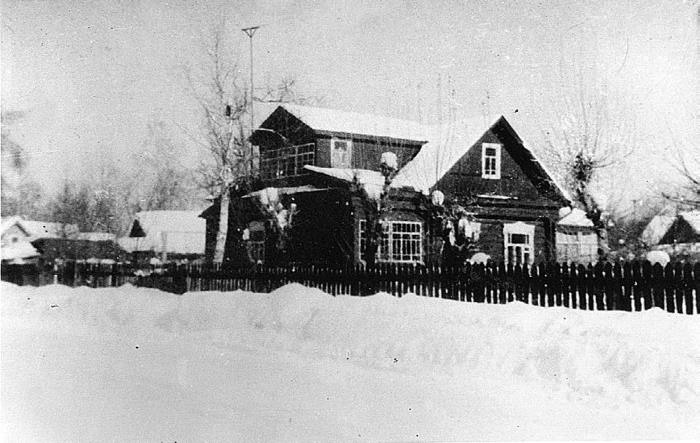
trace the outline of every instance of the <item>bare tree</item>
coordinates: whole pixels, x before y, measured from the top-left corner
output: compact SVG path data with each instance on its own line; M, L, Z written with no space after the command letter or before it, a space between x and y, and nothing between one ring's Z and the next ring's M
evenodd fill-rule
M45 214L43 210L43 189L31 176L28 170L29 160L27 154L21 145L13 139L10 128L23 117L23 113L16 111L7 111L3 110L1 116L0 130L1 134L0 146L2 154L2 165L0 190L1 194L0 208L3 216L8 215L19 215L30 218L41 217Z
M198 197L202 200L204 196L199 196L202 191L198 189L195 179L195 171L191 170L183 161L184 155L183 147L174 141L170 135L168 126L162 121L156 119L148 123L148 134L139 153L134 156L132 161L136 167L132 168L134 195L132 201L135 210L180 210L191 209Z
M604 206L595 197L592 189L599 178L602 171L619 166L635 152L638 142L638 130L633 112L625 106L625 100L615 100L606 86L585 81L583 72L578 72L577 76L571 77L562 76L562 88L550 109L553 115L542 129L545 149L544 156L561 171L566 186L571 191L574 202L584 210L595 226L599 241L599 253L603 258L609 250L606 237L606 223L603 216Z
M250 185L253 173L253 151L247 139L245 123L249 108L249 95L239 75L240 70L234 54L226 45L225 34L225 24L223 20L211 33L205 48L206 61L199 69L185 68L185 74L194 98L197 102L202 113L201 132L200 136L191 138L208 154L199 169L204 187L219 198L220 210L214 257L214 262L219 263L223 262L228 231L229 209L231 198L231 189L235 184Z
M672 166L681 176L685 183L679 192L671 193L665 193L664 197L681 206L692 208L700 208L700 160L697 156L693 157L686 154L686 152L697 152L697 148L693 149L686 148L685 145L681 146L676 140L673 140L673 148L674 156L671 161Z

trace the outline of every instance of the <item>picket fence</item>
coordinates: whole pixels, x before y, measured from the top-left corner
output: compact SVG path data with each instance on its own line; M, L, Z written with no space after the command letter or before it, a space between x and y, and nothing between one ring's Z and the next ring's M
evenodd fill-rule
M507 266L503 264L468 265L458 268L429 267L385 264L373 267L355 266L340 268L309 265L305 266L232 268L217 266L169 266L136 271L129 265L103 265L69 262L44 272L43 276L29 280L29 284L56 283L74 286L86 285L94 287L120 286L127 283L179 293L198 291L226 291L241 290L268 293L288 283L298 283L336 295L366 296L379 292L386 292L397 296L412 293L422 296L470 302L500 304L518 301L539 306L559 306L587 310L611 310L640 311L655 307L674 313L697 314L700 310L698 295L700 283L700 263L670 264L665 267L637 261L613 265L608 263L589 266L551 263L534 266ZM3 266L3 279L22 284L17 271ZM27 275L22 275L23 281L27 284Z

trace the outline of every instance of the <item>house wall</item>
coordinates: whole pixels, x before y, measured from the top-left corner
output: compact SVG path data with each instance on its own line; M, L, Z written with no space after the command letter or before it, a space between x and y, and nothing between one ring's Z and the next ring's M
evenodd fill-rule
M523 170L522 162L517 160L515 141L503 133L497 135L494 130L488 130L475 144L449 171L438 183L436 188L441 190L448 197L462 196L467 195L491 194L502 196L516 197L518 201L525 201L538 204L552 204L551 200L542 195L533 183L531 179ZM502 145L501 154L501 179L490 179L482 178L482 143L498 143Z
M5 231L2 235L1 241L1 245L4 247L12 245L14 243L21 241L26 241L29 237L26 232L22 229L16 224L14 224L5 230Z
M417 154L421 147L421 143L382 138L372 138L374 139L363 138L356 135L338 133L340 134L320 134L316 140L317 148L317 161L316 165L322 167L332 167L331 162L331 141L333 137L343 140L352 140L352 167L361 169L380 170L380 166L381 154L385 152L392 152L396 154L397 158L398 168L401 168Z
M286 139L285 144L280 137L260 135L255 141L259 148L262 157L266 151L284 146L302 145L309 143L315 143L315 166L326 167L332 167L331 160L331 140L335 138L352 141L352 168L379 170L381 154L385 152L392 152L396 154L399 169L417 154L423 143L419 141L395 139L384 137L372 137L355 134L315 131L293 115L280 107L262 124L261 128L272 130ZM263 186L295 186L308 183L312 174L304 174L296 177L287 177L264 181Z

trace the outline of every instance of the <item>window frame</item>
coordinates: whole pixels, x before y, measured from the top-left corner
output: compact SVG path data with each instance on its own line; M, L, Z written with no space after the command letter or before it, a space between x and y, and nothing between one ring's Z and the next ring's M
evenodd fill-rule
M260 175L263 180L273 180L288 177L296 177L304 175L308 172L304 168L305 165L315 165L316 155L316 143L307 143L305 144L288 146L272 149L261 150L260 155Z
M489 179L501 179L501 155L502 145L498 143L482 143L481 159L482 173L482 178ZM495 156L487 156L486 152L488 148L496 149ZM493 170L492 172L490 167L487 168L487 161L492 159L494 160Z
M532 265L534 262L534 248L535 226L520 221L513 223L504 223L503 227L504 243L504 261L506 265L511 264L511 254L509 249L512 248L513 255L518 254L517 258L513 264L523 264ZM512 237L516 235L522 235L526 236L526 243L514 242ZM517 252L518 247L521 250Z
M598 242L597 237L594 232L582 232L580 231L574 232L556 231L556 245L557 261L568 264L575 263L586 265L590 263L595 265L598 261Z
M418 264L424 264L423 226L423 222L414 220L381 220L382 230L375 258L376 262L387 263ZM360 219L358 226L358 259L364 263L364 252L366 248L367 241L366 236L366 219ZM408 251L403 249L407 247Z
M352 168L353 150L353 143L352 139L347 139L335 137L330 138L330 166L336 168ZM334 164L334 150L336 150L336 143L340 143L338 142L346 143L347 159L347 165L338 165Z
M264 264L266 257L266 243L267 235L265 223L260 221L251 221L248 225L249 237L247 241L247 251L252 262L256 264Z

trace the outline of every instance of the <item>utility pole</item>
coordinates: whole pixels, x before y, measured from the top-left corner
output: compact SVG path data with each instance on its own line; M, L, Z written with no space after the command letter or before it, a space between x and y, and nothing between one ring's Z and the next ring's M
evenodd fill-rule
M254 108L253 104L254 100L254 93L253 58L253 37L256 32L260 26L253 26L255 27L243 28L242 31L249 37L250 45L250 104L251 126L251 132L253 131L254 125Z
M253 37L260 26L252 26L254 27L243 28L242 31L249 37L250 47L250 136L252 136L254 129L254 91L253 58ZM250 173L253 174L254 160L254 155L252 143L250 145Z

